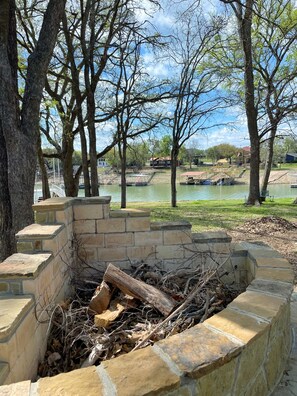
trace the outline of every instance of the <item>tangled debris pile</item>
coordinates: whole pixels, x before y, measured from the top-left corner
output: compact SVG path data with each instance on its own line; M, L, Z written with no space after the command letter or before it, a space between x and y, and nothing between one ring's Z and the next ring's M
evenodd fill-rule
M245 222L243 227L241 227L237 230L248 232L255 234L259 234L264 233L268 234L272 232L276 232L293 231L297 229L297 224L289 221L283 218L276 216L266 216L264 217L255 219Z
M154 267L143 264L133 267L132 280L122 281L128 275L120 276L114 266L109 266L101 283L94 292L94 282L87 282L82 294L78 289L76 298L58 305L54 309L51 314L48 341L48 347L44 361L40 364L38 373L40 377L51 376L78 368L90 366L129 352L134 349L148 345L189 328L221 310L241 292L238 285L227 286L221 280L222 276L227 274L221 263L213 270L203 270L201 266L194 268L184 266L168 272L161 269L157 265ZM138 289L135 293L134 282L137 288L144 285L144 296ZM110 273L118 274L111 280ZM163 303L166 310L161 311ZM85 293L88 286L90 293ZM164 300L158 296L164 295Z

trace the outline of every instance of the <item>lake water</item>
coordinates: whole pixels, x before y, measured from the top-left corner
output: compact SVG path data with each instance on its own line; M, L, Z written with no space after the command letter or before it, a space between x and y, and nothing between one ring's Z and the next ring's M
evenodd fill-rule
M248 186L246 185L220 186L186 185L177 185L177 200L213 200L236 199L241 199L244 201L248 195ZM170 184L156 184L139 187L127 187L127 202L134 202L165 201L169 202L171 198L170 188ZM274 199L287 197L296 198L297 194L297 188L292 188L287 184L276 184L268 186L269 194ZM112 196L112 202L120 202L120 186L114 185L102 185L100 188L100 196ZM79 193L80 197L84 195L84 191L80 189Z

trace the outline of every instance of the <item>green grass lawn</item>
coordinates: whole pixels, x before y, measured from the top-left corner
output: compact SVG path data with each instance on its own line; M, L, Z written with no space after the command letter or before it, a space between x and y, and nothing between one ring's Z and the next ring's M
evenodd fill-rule
M228 230L241 225L248 220L272 215L282 217L293 222L297 221L297 205L294 206L292 198L277 199L275 202L264 202L260 207L251 207L243 205L242 200L204 201L184 201L178 202L178 208L171 208L170 203L158 202L128 203L127 208L151 209L151 221L173 221L186 220L192 223L192 232L200 232L208 230ZM111 204L112 209L119 209L119 203Z

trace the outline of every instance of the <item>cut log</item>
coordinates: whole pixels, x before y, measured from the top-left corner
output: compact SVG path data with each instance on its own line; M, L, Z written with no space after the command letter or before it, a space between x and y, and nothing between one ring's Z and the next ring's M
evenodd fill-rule
M142 301L148 302L150 304L164 315L166 316L169 315L174 308L176 303L173 299L154 287L143 282L135 279L111 264L109 264L104 275L104 281L112 284L119 288L123 293L130 295Z
M94 316L94 324L98 327L102 327L107 328L113 321L117 319L120 315L126 308L126 306L122 305L118 300L114 300L111 304L109 309L100 314Z
M111 292L109 287L106 283L106 282L102 281L100 285L100 286L97 287L95 292L90 302L89 307L90 310L100 314L108 308L110 302L111 296Z

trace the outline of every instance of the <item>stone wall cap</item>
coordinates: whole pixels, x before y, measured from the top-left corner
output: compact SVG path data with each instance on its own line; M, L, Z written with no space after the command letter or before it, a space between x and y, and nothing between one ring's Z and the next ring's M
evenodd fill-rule
M136 209L123 208L123 209L114 210L110 211L110 217L113 218L117 218L136 217L150 217L150 210Z
M20 296L6 296L0 297L0 341L5 342L12 335L19 324L23 318L27 313L33 306L34 302L32 296L24 295Z
M53 197L39 202L32 205L34 211L48 211L57 210L61 211L66 209L67 207L71 206L73 199L72 197Z
M230 243L232 239L226 232L220 231L208 231L210 232L194 233L193 234L193 241L196 243Z
M256 291L258 292L281 297L285 298L288 300L290 297L293 289L293 285L288 286L288 283L278 281L259 279L254 279L247 288L247 291Z
M78 197L72 198L72 204L75 205L80 205L99 204L109 204L111 200L111 196L99 196L95 197Z
M191 223L187 221L171 221L169 222L155 222L151 223L151 230L176 230L191 229L192 227Z
M24 240L25 239L30 239L34 238L43 239L47 239L55 237L60 231L62 229L66 226L64 225L51 225L35 224L31 224L20 231L16 234L16 238Z
M0 264L0 277L4 278L36 277L38 275L51 259L52 254L48 253L30 254L19 253L15 253L7 258L7 259Z

